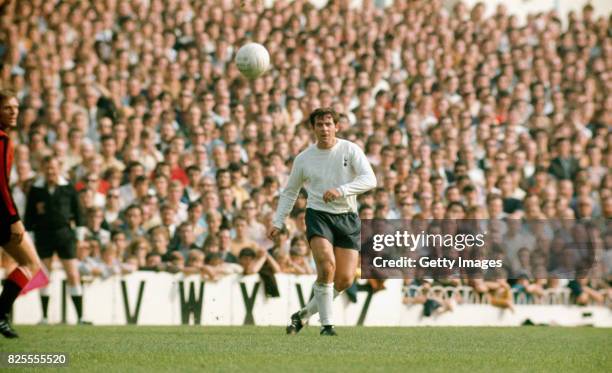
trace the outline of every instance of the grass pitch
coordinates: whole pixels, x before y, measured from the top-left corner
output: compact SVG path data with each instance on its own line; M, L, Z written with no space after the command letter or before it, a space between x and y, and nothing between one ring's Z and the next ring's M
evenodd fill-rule
M599 372L612 371L612 332L608 329L534 327L512 328L450 328L444 327L390 328L338 327L339 337L319 337L317 327L307 327L298 336L285 336L283 327L203 327L199 326L157 327L128 326L114 327L84 326L16 326L22 337L17 340L0 340L0 351L32 353L49 352L64 352L69 354L70 366L58 371L96 371L103 372L168 371L228 372L233 371L278 372L346 372L473 371L492 372L504 371L553 372L577 371L584 372ZM36 368L47 373L49 368Z

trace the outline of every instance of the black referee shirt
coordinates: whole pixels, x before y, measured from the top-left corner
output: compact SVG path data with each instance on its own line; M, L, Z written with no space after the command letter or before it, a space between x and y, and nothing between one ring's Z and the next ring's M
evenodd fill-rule
M28 194L25 217L24 222L26 230L33 231L53 231L72 227L72 221L77 226L83 226L83 217L77 193L73 186L64 180L50 193L49 189L43 179L38 179L31 188Z

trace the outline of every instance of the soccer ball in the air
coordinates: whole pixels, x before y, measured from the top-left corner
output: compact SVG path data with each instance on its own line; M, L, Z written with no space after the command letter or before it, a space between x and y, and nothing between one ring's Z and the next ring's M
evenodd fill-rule
M251 42L244 45L239 49L236 55L235 62L238 69L247 79L254 79L262 75L269 68L270 62L270 56L266 48L260 44Z

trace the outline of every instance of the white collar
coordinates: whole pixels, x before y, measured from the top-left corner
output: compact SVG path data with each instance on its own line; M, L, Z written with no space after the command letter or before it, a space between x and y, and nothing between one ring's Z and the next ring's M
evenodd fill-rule
M45 187L46 182L45 178L41 176L36 179L33 185L33 186L41 188ZM65 186L69 184L67 179L62 176L60 176L59 179L57 186Z

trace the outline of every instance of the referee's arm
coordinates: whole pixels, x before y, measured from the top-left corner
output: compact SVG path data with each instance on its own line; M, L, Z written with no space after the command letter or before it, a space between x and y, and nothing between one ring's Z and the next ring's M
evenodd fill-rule
M32 186L27 196L26 207L24 219L24 226L27 231L33 231L34 225L36 220L35 217L36 215L35 206L37 202L36 193L36 188Z
M73 220L75 227L85 226L84 216L77 192L71 185L71 212Z

